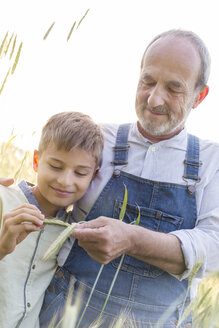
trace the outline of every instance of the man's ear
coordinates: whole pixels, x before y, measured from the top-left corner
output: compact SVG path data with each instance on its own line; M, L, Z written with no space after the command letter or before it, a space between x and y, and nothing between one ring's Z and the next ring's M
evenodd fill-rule
M35 150L33 156L33 170L36 172L38 172L38 167L39 159L39 155L37 150Z
M209 88L210 87L206 86L202 88L198 96L197 97L193 106L193 108L196 108L205 98L208 94L209 90Z

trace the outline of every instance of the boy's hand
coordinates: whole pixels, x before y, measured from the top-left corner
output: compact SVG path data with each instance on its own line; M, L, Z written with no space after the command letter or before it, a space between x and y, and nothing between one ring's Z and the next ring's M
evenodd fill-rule
M0 185L2 185L7 187L14 183L14 179L12 178L0 178Z
M39 231L43 226L43 221L44 215L42 215L38 208L33 205L29 204L24 204L6 214L3 218L3 222L0 234L0 260L6 255L12 252L15 248L17 244L24 240L29 233L35 231Z

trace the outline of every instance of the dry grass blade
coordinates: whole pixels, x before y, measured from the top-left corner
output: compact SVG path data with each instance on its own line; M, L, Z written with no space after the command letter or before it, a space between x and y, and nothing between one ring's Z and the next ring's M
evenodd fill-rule
M22 171L23 166L26 161L28 157L29 152L25 152L25 154L20 165L20 166L16 172L14 176L14 180L16 184L20 179L20 178Z
M76 28L77 29L78 29L80 25L88 13L90 9L87 9L87 10L83 16L80 20Z
M47 40L45 39L47 38L55 23L56 22L53 22L45 34L43 38L43 40Z
M0 90L0 94L1 94L3 90L8 77L11 69L9 66L8 72L6 74L5 78L3 82Z
M6 146L6 149L9 148L11 143L14 138L16 138L16 135L13 135L8 142Z
M0 57L1 57L5 44L6 40L8 36L8 32L6 32L5 36L1 44L0 49Z
M12 49L10 55L10 61L11 59L15 49L17 37L17 34L14 39Z
M10 38L6 48L4 52L5 56L7 54L9 47L13 38L14 34L12 34Z
M50 246L45 254L43 258L43 261L46 261L51 256L58 251L66 240L71 234L77 224L78 223L75 223L68 226L68 227L63 230L57 238Z
M76 21L75 21L72 26L68 35L67 40L68 42L70 38L76 24Z
M19 60L22 47L23 43L24 42L21 42L15 58L15 59L12 69L11 74L13 74L17 66Z

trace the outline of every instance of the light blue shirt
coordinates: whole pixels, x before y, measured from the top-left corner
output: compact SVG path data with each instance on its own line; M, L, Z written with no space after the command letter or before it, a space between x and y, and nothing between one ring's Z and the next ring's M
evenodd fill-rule
M175 276L179 279L183 279L189 276L194 265L201 260L204 263L198 273L197 277L203 277L206 270L209 271L219 270L219 263L217 259L219 252L219 145L211 141L200 140L200 159L203 164L199 170L201 180L196 186L196 196L198 217L196 223L196 228L189 230L180 230L172 233L180 239L187 269L181 276ZM187 147L187 133L186 129L182 130L179 134L170 139L153 144L147 139L142 136L138 130L136 123L133 123L129 133L129 140L130 146L128 158L128 165L122 169L131 174L150 180L180 184L184 185L188 184L194 184L194 181L183 181L184 163ZM78 220L83 220L86 215L89 211L105 185L112 175L114 168L111 164L114 155L113 150L115 143L118 125L108 124L102 126L105 137L105 144L101 168L97 176L92 182L88 191L81 201L80 200L74 208L74 217ZM72 241L65 245L60 253L59 260L59 264L62 264L68 252Z

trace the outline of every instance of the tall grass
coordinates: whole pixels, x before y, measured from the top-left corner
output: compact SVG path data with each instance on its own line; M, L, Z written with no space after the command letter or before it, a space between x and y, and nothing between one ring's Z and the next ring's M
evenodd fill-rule
M0 143L0 177L12 177L15 179L15 183L18 183L22 179L23 179L32 183L36 183L36 175L32 167L32 154L30 151L26 151L14 145L13 142L16 136L12 136L10 140L7 142Z

